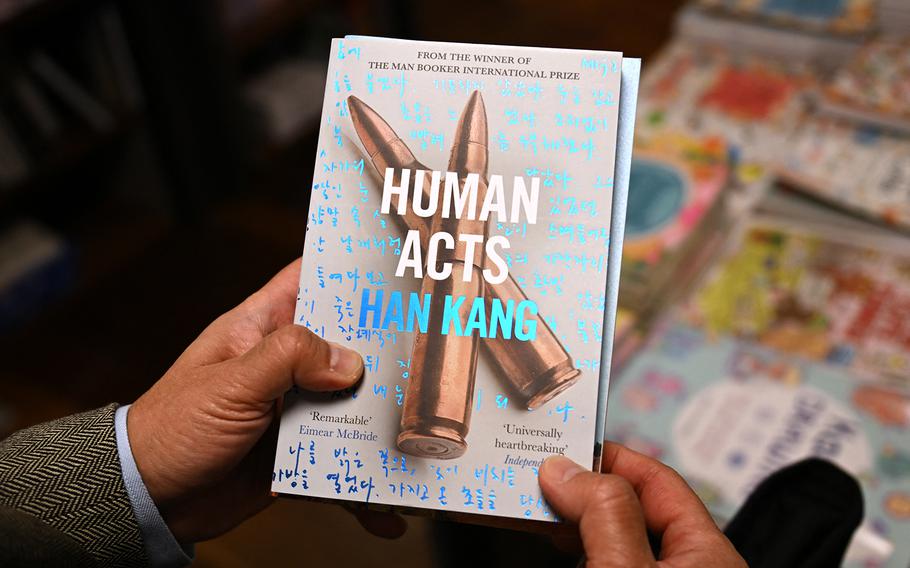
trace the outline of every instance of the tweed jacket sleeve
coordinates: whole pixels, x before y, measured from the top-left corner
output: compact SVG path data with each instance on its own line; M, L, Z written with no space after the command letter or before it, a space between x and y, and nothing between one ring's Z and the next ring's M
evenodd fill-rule
M17 432L0 443L0 507L12 509L31 516L74 541L100 566L145 566L146 560L142 538L122 477L115 432L114 419L117 405L113 404L99 409L66 417Z

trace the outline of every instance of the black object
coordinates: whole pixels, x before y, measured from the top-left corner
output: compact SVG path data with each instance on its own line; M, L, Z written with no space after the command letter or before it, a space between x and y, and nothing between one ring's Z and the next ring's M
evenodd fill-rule
M815 458L796 463L773 474L760 483L728 525L724 532L751 568L824 568L840 566L853 533L862 521L864 508L861 488L855 479L832 463Z

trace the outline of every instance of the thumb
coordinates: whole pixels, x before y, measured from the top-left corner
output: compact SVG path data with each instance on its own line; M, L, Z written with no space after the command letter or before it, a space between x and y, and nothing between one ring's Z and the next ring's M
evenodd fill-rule
M352 386L362 377L364 367L362 357L354 351L335 343L329 343L304 327L296 325L286 325L275 330L242 355L222 364L232 367L231 373L240 378L247 402L271 402L283 395L295 385L305 390L320 391L340 390Z
M644 516L635 491L627 481L616 475L594 473L561 456L554 456L545 461L540 470L539 481L544 497L559 515L569 521L578 525L589 566L610 567L617 566L653 566L655 561L648 542Z

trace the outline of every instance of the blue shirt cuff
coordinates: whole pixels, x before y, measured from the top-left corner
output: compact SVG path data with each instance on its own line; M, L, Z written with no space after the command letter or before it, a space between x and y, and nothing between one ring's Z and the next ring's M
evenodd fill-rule
M194 552L192 545L186 550L178 543L163 519L149 494L134 460L130 445L127 427L127 418L130 405L118 407L115 416L116 437L124 484L140 529L150 566L157 568L181 567L189 564L193 560Z

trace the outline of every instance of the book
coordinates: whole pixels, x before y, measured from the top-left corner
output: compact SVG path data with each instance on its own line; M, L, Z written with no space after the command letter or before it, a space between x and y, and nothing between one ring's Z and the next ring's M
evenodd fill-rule
M845 117L861 123L876 125L888 130L897 130L910 135L910 39L884 38L869 42L835 72L832 78L818 89L821 111L828 114Z
M22 73L15 76L12 80L12 89L18 101L32 123L45 140L52 140L58 135L62 128L58 118L44 94L28 75Z
M29 175L31 168L26 151L17 133L4 115L0 112L0 191L23 182Z
M842 226L814 226L808 221L757 216L743 225L742 232L683 308L683 321L703 329L710 335L737 337L812 361L843 369L860 379L910 392L910 265L910 240L896 236L890 238Z
M275 493L340 500L493 522L556 521L538 489L537 469L546 457L558 453L593 468L598 466L607 394L640 61L610 52L409 41L349 36L332 41L295 320L319 335L360 351L366 361L363 381L348 391L321 396L296 390L286 395L271 486Z
M788 186L835 206L899 229L910 230L910 136L840 118L813 114L801 121L800 126L788 138L786 144L787 152L781 154L774 165L776 176Z
M903 0L879 0L878 21L878 27L882 36L904 36L910 27L910 6Z
M675 20L674 30L678 40L723 46L729 51L759 57L765 57L830 69L838 67L858 49L869 34L863 32L856 34L840 34L809 32L796 26L777 25L765 19L746 17L730 17L721 10L703 8L698 2L690 2L679 11Z
M723 196L725 217L736 218L751 210L773 183L773 165L780 155L799 118L805 114L805 92L816 82L814 70L806 63L733 50L723 44L680 36L669 43L649 65L642 82L637 138L641 143L662 135L684 135L694 139L715 140L713 144L723 146L726 155L728 174Z
M309 128L314 128L318 124L322 108L322 102L319 96L324 90L326 67L322 62L315 62L300 58L289 58L274 64L258 76L252 78L244 88L244 95L257 119L257 123L262 132L261 137L269 144L284 145L293 141Z
M804 95L816 82L815 74L805 62L794 62L732 51L725 45L676 39L664 48L649 68L642 85L639 137L655 128L669 128L689 135L722 137L730 150L738 156L738 161L764 163L770 162L780 150L782 141L792 130L796 121L804 112Z
M133 110L141 108L145 104L145 99L135 60L120 12L119 8L113 5L109 5L102 8L99 13L98 18L102 34L109 50L113 71L122 99L123 106L128 109Z
M850 543L844 567L905 568L910 562L910 488L910 398L905 394L856 380L848 368L800 358L754 342L689 326L682 320L672 318L616 378L608 409L608 438L667 463L682 474L721 524L731 519L752 490L769 474L809 456L826 458L856 477L863 490L866 517Z
M729 164L727 148L722 138L713 136L695 137L664 129L649 135L640 135L636 140L631 173L625 232L620 304L645 316L645 311L655 311L674 295L670 292L681 290L681 273L688 271L712 234L723 226L723 191L728 184Z
M893 229L876 221L839 208L820 206L817 199L811 195L800 191L794 191L792 187L783 183L777 183L757 205L754 212L763 216L772 216L784 221L796 223L807 222L812 226L824 225L828 230L842 228L855 232L863 232L866 238L870 236L882 237L889 241L896 237Z
M704 10L728 17L741 19L759 24L792 29L802 32L819 33L834 35L846 35L867 34L872 31L876 22L877 0L843 0L832 2L823 1L781 0L699 0L694 4Z

